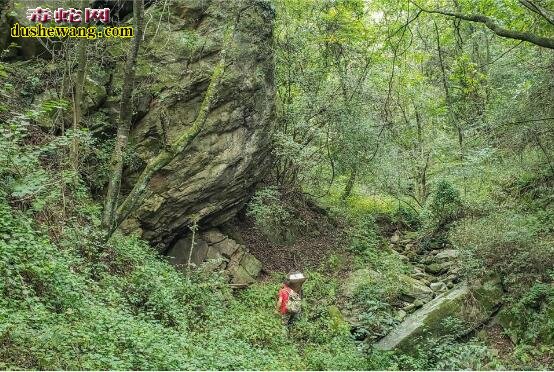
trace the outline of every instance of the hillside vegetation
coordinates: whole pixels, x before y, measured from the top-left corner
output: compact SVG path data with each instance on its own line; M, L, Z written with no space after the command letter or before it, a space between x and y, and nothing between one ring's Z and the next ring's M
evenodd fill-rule
M554 4L539 0L500 2L477 1L249 0L236 1L134 0L112 10L112 25L133 25L135 36L129 39L28 39L8 37L9 26L25 20L26 3L7 0L0 7L0 369L89 370L429 370L554 369ZM260 261L261 273L246 283L238 282L232 255L191 261L194 250L211 230ZM305 271L301 318L287 330L275 310L276 295L288 270ZM188 241L187 260L177 266L169 254Z

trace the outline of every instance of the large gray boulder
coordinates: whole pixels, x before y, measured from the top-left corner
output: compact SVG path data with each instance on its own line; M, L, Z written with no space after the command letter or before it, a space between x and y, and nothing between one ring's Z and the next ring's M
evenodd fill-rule
M414 313L408 316L387 335L374 345L377 349L386 350L401 349L406 352L414 351L420 340L427 337L437 337L448 333L441 321L449 317L455 317L464 321L470 329L474 328L490 317L501 301L502 295L502 290L497 280L490 280L471 290L466 284L462 284L435 298Z
M240 262L240 266L244 268L248 274L255 278L256 277L257 277L262 269L262 263L253 255L247 252L246 252L242 258Z
M408 302L412 302L419 299L424 301L432 299L433 294L433 290L426 285L420 280L415 279L407 275L404 275L399 278L399 280L402 284L401 297Z
M203 130L194 140L192 144L152 178L147 188L144 202L121 227L124 231L137 233L164 251L178 237L186 234L195 219L202 227L217 226L233 217L249 198L255 184L263 175L270 148L270 134L274 111L274 66L272 46L274 11L270 0L242 0L238 1L216 0L177 0L164 10L163 18L170 21L157 29L156 22L152 22L146 32L146 40L153 40L143 47L138 64L135 98L141 102L131 134L136 156L126 170L123 193L130 189L148 161L187 129L195 119L214 69L221 57L220 52L225 47L228 62L221 82L218 87ZM235 28L231 43L223 46L223 35L233 24ZM163 2L150 9L152 19L159 19L162 14Z
M233 240L229 238L227 238L222 241L213 245L213 246L219 253L228 258L231 258L234 254L239 248L239 244L238 244Z

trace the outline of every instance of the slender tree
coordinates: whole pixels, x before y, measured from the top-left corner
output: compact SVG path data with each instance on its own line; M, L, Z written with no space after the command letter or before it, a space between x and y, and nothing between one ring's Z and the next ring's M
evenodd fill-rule
M78 156L79 148L79 141L78 132L82 119L82 106L84 85L87 65L87 57L86 50L88 41L85 37L79 40L77 48L77 72L75 82L73 89L73 109L72 144L70 148L70 162L75 173L78 173L79 154ZM88 2L87 0L83 0L81 6L83 15ZM80 27L86 27L84 16Z
M132 97L134 85L136 64L137 59L143 35L144 0L133 0L134 29L134 39L126 61L123 83L116 141L111 160L111 176L109 180L102 220L102 225L105 230L112 231L115 215L115 211L118 201L121 183L124 161L124 154L127 146L132 117Z

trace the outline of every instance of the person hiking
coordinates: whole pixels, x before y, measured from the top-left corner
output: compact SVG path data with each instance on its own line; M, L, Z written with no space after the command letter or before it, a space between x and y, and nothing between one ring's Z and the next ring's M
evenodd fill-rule
M276 307L277 311L281 315L283 324L288 327L295 321L297 320L301 311L302 286L306 278L300 271L295 271L288 274L281 288L278 293L278 297Z

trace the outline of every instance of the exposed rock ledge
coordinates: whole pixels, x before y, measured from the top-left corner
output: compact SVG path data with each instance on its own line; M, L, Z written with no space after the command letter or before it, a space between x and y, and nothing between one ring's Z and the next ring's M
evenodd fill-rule
M232 284L245 285L253 283L262 269L262 263L253 255L247 251L246 247L220 232L218 229L211 229L200 233L194 241L194 245L191 256L191 264L198 266L202 264L206 265L209 270L224 270ZM178 240L169 251L168 255L172 264L181 269L186 269L191 251L191 236Z

